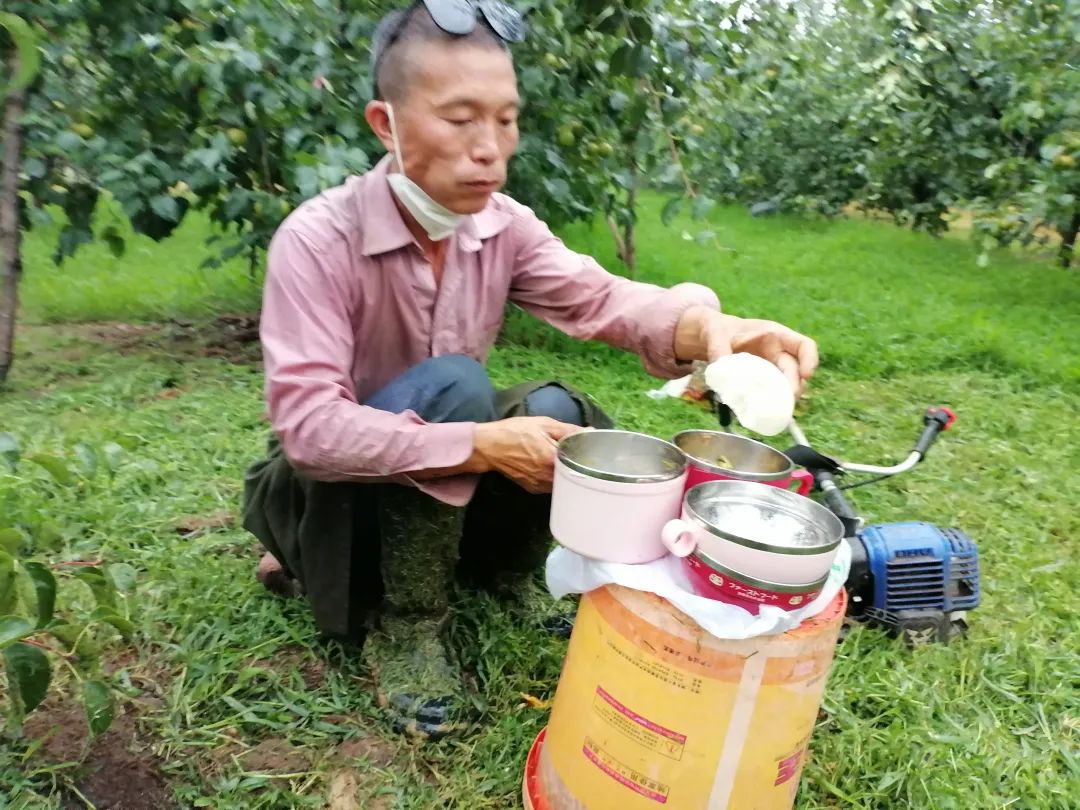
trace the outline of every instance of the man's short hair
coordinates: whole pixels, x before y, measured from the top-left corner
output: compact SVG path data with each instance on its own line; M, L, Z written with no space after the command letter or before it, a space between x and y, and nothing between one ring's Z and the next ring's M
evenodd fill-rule
M484 19L478 19L474 31L464 35L449 34L436 24L422 2L416 2L407 8L391 11L381 19L374 33L372 42L371 69L375 99L394 102L402 100L406 93L410 78L410 52L413 47L423 42L458 42L483 47L494 47L509 53L508 47Z

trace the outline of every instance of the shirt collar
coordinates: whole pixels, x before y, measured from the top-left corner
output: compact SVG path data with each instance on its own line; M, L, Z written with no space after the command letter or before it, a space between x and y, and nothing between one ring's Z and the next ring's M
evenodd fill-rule
M366 257L389 252L403 248L414 242L413 236L408 229L394 200L393 193L386 179L392 159L387 153L363 179L359 195L359 214L362 227L362 252ZM466 216L452 239L457 239L460 247L467 252L475 252L481 249L483 241L493 237L508 227L513 218L509 213L498 208L493 197L484 210L476 214Z

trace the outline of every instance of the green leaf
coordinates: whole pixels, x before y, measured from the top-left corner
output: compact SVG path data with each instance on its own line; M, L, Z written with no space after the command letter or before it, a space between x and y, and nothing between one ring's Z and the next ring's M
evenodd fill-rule
M52 572L43 564L36 562L23 563L23 567L33 584L36 596L38 618L37 623L37 628L42 630L52 619L55 605L56 591L56 579Z
M1059 155L1065 152L1065 146L1058 144L1044 144L1040 146L1039 152L1042 159L1048 162L1052 161Z
M303 197L307 198L315 196L319 190L319 177L318 172L314 167L306 166L301 166L296 170L295 179L298 190Z
M90 616L91 620L104 622L115 628L125 640L129 639L133 634L135 630L134 624L129 620L119 615L114 609L107 607L99 607L94 610Z
M108 566L107 571L110 578L118 591L125 594L130 593L134 591L137 579L137 572L134 567L126 563L116 563Z
M87 650L87 645L91 640L86 632L86 625L76 625L61 621L54 621L46 628L46 632L61 643L66 651L74 652L81 658L92 658L93 654L87 656L88 652L93 653L97 651Z
M70 470L63 460L55 456L40 454L27 457L27 460L37 465L48 472L56 482L66 486L70 485L74 483L74 479Z
M111 475L115 473L119 467L125 453L125 449L115 442L111 442L104 445L102 449L105 464Z
M237 54L237 60L245 67L254 72L259 72L262 68L262 61L256 53L246 50L240 50Z
M85 567L76 569L74 576L86 584L91 590L98 605L111 608L115 611L116 607L116 588L112 581L97 567Z
M93 233L86 228L73 226L69 224L62 229L57 241L57 246L52 256L53 262L59 266L65 259L74 255L82 245L91 243L93 239Z
M47 173L47 167L44 161L38 158L28 158L23 162L22 169L32 179L42 179Z
M694 219L703 219L714 208L716 204L714 200L704 195L695 198L692 207L692 215Z
M17 594L15 582L15 561L13 556L6 551L0 549L0 616L14 611L17 598Z
M637 41L641 43L647 43L652 39L653 31L650 21L643 14L634 14L630 16L629 23L630 30Z
M233 189L225 200L222 206L222 215L226 222L232 222L240 220L244 218L252 208L251 195L245 189Z
M111 253L116 258L122 258L126 251L126 241L115 226L110 225L102 232L101 237L105 242Z
M23 543L23 535L18 529L13 528L0 529L0 551L4 551L14 558L17 555Z
M37 74L40 66L40 53L35 32L25 20L11 13L0 12L0 27L4 28L14 42L19 61L19 69L6 85L0 88L0 99L26 88L33 80Z
M215 170L224 158L223 154L219 149L212 147L196 150L191 153L191 158L199 163L209 171Z
M661 221L665 226L669 226L674 219L681 211L683 204L683 198L677 197L669 200L664 206L661 213Z
M112 694L107 685L99 680L88 680L83 683L83 697L89 729L94 736L98 736L106 731L113 721L115 710Z
M65 153L70 153L77 152L83 145L83 141L80 136L72 132L66 130L57 134L55 138L55 145Z
M9 616L0 617L0 648L6 647L17 641L29 636L34 632L35 628L31 621L21 616Z
M46 696L51 678L51 667L47 656L41 649L24 643L17 643L3 650L8 680L12 692L20 696L23 712L30 712L39 706Z
M632 74L632 66L634 63L634 46L628 43L624 43L615 51L611 58L610 69L613 74L627 76Z
M21 449L14 435L3 431L0 435L0 458L13 472L21 456Z
M33 547L37 550L42 550L49 551L59 549L63 544L65 539L63 531L54 523L47 521L43 521L37 528L34 539Z
M168 195L159 195L150 200L150 206L154 213L163 219L173 222L178 222L181 216L181 211L176 199Z
M98 466L98 460L96 451L87 444L80 442L75 445L73 449L76 458L82 471L86 477L92 477L96 474Z

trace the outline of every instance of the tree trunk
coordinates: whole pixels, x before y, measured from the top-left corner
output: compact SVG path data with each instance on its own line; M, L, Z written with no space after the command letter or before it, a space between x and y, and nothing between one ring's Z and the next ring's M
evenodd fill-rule
M633 279L636 269L636 253L635 230L637 182L637 169L636 164L632 164L630 170L632 182L628 192L627 205L629 216L624 228L622 239L623 247L623 260L627 267L629 276Z
M0 172L0 386L4 383L12 365L16 313L18 305L18 283L21 272L21 235L19 225L19 171L22 145L21 120L25 105L25 90L16 90L9 93L4 102L2 145L3 149L2 168ZM18 54L14 51L9 55L7 76L17 75L19 65Z
M1074 211L1074 214L1066 230L1061 233L1062 241L1059 250L1059 259L1062 267L1066 268L1070 267L1074 253L1077 237L1080 232L1080 209Z

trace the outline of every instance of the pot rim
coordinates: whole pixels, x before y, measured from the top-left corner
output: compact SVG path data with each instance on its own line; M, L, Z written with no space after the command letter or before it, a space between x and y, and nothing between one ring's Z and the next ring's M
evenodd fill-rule
M673 443L648 434L631 431L612 429L601 429L571 434L560 441L558 446L557 461L569 469L587 477L619 483L658 483L671 481L681 478L686 474L689 461L685 453ZM581 463L569 456L566 444L578 436L589 436L598 434L614 434L634 436L662 446L669 451L673 461L677 461L676 468L669 472L652 474L635 475L616 473L597 469Z
M790 477L795 470L795 464L785 453L765 443L737 434L706 429L688 429L680 431L673 436L672 442L687 458L690 465L707 472L729 476L742 480L758 482L780 480ZM745 471L713 464L697 458L686 451L679 444L679 438L690 434L711 434L730 437L756 445L782 457L787 460L788 467L784 471L770 473Z
M747 487L764 485L751 482L723 481L710 481L691 488L685 494L683 500L684 518L712 535L741 546L761 551L784 555L811 556L821 555L836 549L843 540L843 527L838 518L821 505L808 499L804 507L822 511L822 517L831 518L836 535L836 539L828 543L811 546L781 546L762 542L728 532L712 524L696 512L690 502L690 495L702 487L713 487L717 485L741 483ZM769 487L771 493L781 493L797 497L801 497L785 491ZM787 514L800 519L806 519L791 510L781 509ZM743 496L737 498L741 502L752 502L751 498Z
M698 549L691 554L709 569L745 585L762 590L787 594L806 594L823 588L829 577L829 572L819 579L810 583L798 585L791 585L762 580L753 577L736 571L722 564Z

